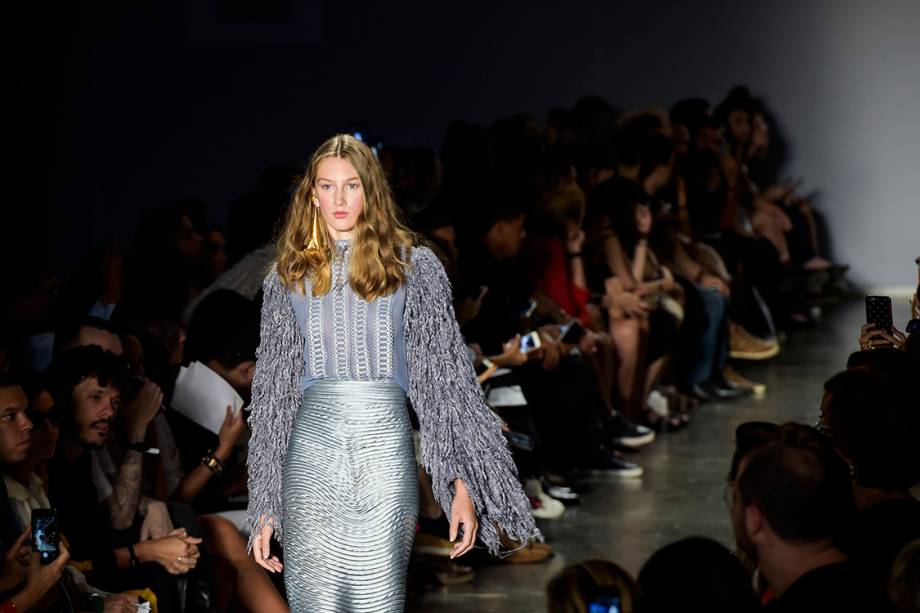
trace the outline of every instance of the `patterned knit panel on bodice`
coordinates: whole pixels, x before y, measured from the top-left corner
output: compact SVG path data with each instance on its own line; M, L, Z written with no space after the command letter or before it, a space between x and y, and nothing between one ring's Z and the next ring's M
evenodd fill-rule
M326 295L313 297L311 284L307 281L304 295L290 291L296 317L305 341L305 372L301 382L301 391L305 390L317 379L350 380L392 380L406 391L408 387L403 315L405 303L405 287L401 286L395 293L369 302L354 293L348 282L351 240L336 240L336 257L333 261L331 289Z

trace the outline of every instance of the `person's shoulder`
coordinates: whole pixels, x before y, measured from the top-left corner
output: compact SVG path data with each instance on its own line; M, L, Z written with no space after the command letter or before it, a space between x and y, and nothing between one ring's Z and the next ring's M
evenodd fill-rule
M444 266L441 260L432 248L426 245L422 244L411 246L411 257L410 255L412 274L424 276L434 274L444 274Z
M285 290L283 280L278 272L277 261L272 261L265 273L262 284L263 292L264 296L267 296L280 293L286 293Z

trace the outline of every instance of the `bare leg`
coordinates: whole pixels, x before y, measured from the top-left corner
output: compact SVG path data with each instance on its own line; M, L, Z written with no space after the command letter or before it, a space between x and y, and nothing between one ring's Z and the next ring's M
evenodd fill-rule
M639 351L641 338L639 321L635 319L618 319L610 321L611 335L618 359L617 378L619 393L622 399L620 404L628 419L636 421L639 417L638 409L635 405L634 398L635 383L639 360Z
M619 399L613 397L616 384L617 372L613 340L608 333L598 333L597 349L595 353L586 356L589 362L597 375L600 391L609 409L614 410L619 403Z
M287 613L289 609L267 575L265 570L258 566L246 552L246 543L241 534L230 521L218 515L206 515L198 518L204 544L209 554L217 560L216 567L228 569L232 577L218 577L218 586L224 581L232 586L237 600L241 606L248 610L270 613Z

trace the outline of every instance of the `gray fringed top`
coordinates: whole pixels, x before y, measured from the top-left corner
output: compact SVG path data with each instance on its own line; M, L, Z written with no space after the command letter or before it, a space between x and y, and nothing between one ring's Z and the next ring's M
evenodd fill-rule
M479 535L492 554L499 553L499 530L514 541L544 540L531 515L530 505L518 481L511 454L500 428L502 420L487 407L453 312L451 286L440 262L428 247L416 247L411 250L401 321L404 335L393 325L394 337L403 336L406 367L406 390L420 423L422 464L431 476L433 494L449 519L454 493L453 481L460 477L470 494L479 522ZM310 312L296 313L295 302L273 268L263 283L264 295L261 319L261 337L252 389L248 467L249 473L249 551L264 522L270 517L276 538L283 544L282 471L289 434L305 388L320 369L297 320ZM358 367L377 368L367 378L386 377L388 366L362 362L363 351L352 352L345 361L335 361L331 371L328 352L322 360L326 375L354 372ZM342 320L354 331L357 323L350 317ZM398 381L395 359L392 378ZM305 365L308 360L313 364L309 375ZM392 313L400 313L397 305L391 304ZM326 337L326 350L335 341ZM391 297L396 304L399 292Z

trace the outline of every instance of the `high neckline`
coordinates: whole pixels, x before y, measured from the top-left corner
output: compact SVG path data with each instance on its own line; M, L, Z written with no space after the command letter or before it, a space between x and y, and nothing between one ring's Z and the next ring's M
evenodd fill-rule
M348 249L348 248L352 242L352 239L336 239L334 242L337 251L342 252Z

